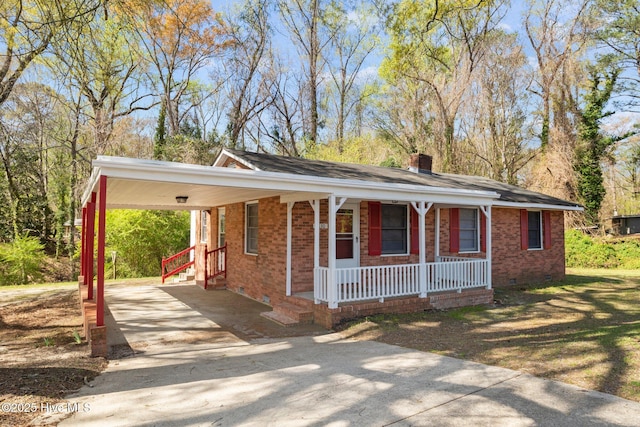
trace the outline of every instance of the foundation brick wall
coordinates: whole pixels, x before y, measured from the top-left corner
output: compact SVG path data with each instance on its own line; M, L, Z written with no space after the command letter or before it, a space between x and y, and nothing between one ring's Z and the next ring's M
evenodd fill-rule
M314 305L314 323L330 329L348 320L379 314L420 312L431 309L447 309L473 305L488 304L493 303L493 289L473 289L457 293L438 294L430 295L426 298L412 297L388 300L381 303L376 301L356 304L345 304L335 309L328 309L326 305Z

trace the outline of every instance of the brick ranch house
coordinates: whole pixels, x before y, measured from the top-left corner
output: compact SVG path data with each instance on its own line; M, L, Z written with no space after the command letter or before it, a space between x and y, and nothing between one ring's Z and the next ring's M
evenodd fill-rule
M565 274L564 239L564 210L583 210L577 204L481 177L432 173L430 156L413 154L409 170L310 160L224 149L212 166L101 156L94 161L94 170L83 200L83 228L80 288L86 313L95 313L95 326L86 325L86 332L99 343L104 329L104 211L109 208L192 210L192 247L187 251L194 265L196 282L205 289L223 287L270 305L274 310L264 314L281 323L314 322L330 328L346 319L385 312L407 312L488 303L494 298L492 287L562 279ZM85 238L95 233L97 211L97 292L93 292L93 239Z

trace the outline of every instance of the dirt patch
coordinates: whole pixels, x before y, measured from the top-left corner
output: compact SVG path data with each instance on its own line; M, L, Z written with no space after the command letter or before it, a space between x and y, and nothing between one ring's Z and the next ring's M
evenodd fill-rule
M88 346L84 341L77 343L77 334L82 332L82 320L78 304L77 288L72 287L63 289L42 289L40 293L32 289L26 289L22 298L15 298L15 292L0 291L0 298L3 302L0 308L0 426L19 426L28 425L31 421L45 412L62 404L66 395L75 391L94 378L106 367L106 361L101 358L91 358Z
M387 315L375 316L345 325L341 330L345 336L361 340L373 340L526 372L534 375L612 394L635 401L640 401L640 382L638 376L640 369L640 278L572 275L561 284L500 289L495 290L495 304L488 306L468 307L455 310L433 311L403 315Z

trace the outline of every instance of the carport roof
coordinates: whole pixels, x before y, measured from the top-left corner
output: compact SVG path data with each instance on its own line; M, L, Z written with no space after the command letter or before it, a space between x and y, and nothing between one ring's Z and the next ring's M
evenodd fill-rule
M104 156L99 156L93 163L93 172L82 199L83 206L89 201L92 192L97 192L100 177L107 177L107 208L190 210L207 209L212 207L276 196L280 197L280 202L303 201L326 198L332 194L339 197L368 200L392 200L433 202L437 204L480 205L489 205L499 196L495 192L478 190L431 187L416 183L375 182L363 176L350 178L318 176L280 172L198 165L151 160ZM176 196L188 196L187 202L182 204L177 203Z

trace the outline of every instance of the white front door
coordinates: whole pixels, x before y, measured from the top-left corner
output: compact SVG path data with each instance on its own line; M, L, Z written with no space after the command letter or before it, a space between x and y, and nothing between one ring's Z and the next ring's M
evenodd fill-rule
M360 246L359 242L360 236L360 213L359 204L355 203L346 203L336 212L336 268L340 268L359 267L360 257Z

